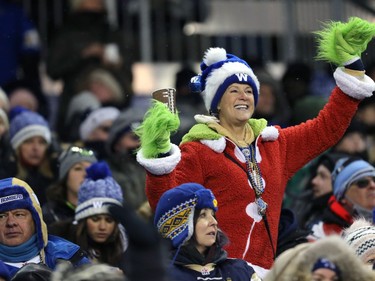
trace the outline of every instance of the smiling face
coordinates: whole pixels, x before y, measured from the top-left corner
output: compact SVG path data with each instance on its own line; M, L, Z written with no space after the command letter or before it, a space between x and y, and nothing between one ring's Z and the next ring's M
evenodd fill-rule
M0 244L7 246L17 246L22 244L30 239L35 232L35 225L30 211L26 209L16 209L0 213Z
M112 234L114 231L117 224L116 223L114 219L109 215L105 214L100 214L102 215L96 215L89 217L86 221L88 234L92 240L98 243L105 243Z
M220 102L218 107L219 111L219 116L220 122L223 127L229 127L241 125L245 124L249 120L253 113L255 108L254 103L254 99L253 90L250 85L246 84L232 83L226 90Z
M200 211L195 227L195 233L196 247L198 251L202 254L204 254L206 250L214 244L216 240L218 223L216 219L214 210L207 208L200 210Z

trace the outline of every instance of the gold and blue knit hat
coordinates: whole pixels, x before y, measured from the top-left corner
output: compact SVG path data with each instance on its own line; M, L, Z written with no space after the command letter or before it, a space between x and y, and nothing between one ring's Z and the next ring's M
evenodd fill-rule
M162 195L157 205L154 219L154 223L162 237L165 238L170 239L174 248L177 248L189 240L194 232L193 218L195 209L201 210L199 209L210 208L217 212L217 202L211 190L207 189L201 185L196 183L185 183L167 191Z

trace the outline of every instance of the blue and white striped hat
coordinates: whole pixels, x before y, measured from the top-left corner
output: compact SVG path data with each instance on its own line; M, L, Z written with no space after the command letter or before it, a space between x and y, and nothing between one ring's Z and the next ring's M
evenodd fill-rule
M375 168L371 164L366 161L356 157L345 157L338 160L332 173L332 177L333 193L337 200L342 199L350 185L356 181L365 177L375 177Z
M203 60L200 66L202 73L199 75L192 78L191 83L192 90L202 92L207 110L211 113L217 113L217 107L225 91L230 84L234 83L247 84L251 86L253 90L255 106L257 103L260 85L258 80L250 66L243 60L231 54L227 54L226 49L215 47L207 49L204 55Z
M86 169L87 173L86 178L80 187L78 194L78 204L75 213L75 222L94 215L105 214L109 214L108 207L112 205L117 205L122 206L123 198L123 194L120 186L112 177L108 164L104 161L100 161L92 164L89 168Z

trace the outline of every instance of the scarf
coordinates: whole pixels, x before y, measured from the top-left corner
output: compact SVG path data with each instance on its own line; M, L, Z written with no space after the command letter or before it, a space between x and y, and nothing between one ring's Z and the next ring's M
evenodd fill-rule
M37 246L37 236L35 233L29 240L20 245L16 246L8 246L1 244L0 245L0 260L1 260L5 262L11 262L13 263L18 262L22 262L27 261L34 257L38 255L39 251L38 247Z
M252 143L255 139L254 133L251 127L248 123L245 126L245 134L243 139L239 140L232 135L228 130L223 127L218 123L208 123L207 125L223 136L227 137L234 142L237 146L242 147L246 147Z

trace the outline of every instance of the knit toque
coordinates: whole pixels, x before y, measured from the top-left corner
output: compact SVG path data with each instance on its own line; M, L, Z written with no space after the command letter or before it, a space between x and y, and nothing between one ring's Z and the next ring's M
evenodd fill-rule
M79 129L80 137L81 140L86 141L91 133L104 122L111 120L112 121L116 119L120 113L118 109L114 107L109 106L107 107L103 107L95 109L90 113L89 114L81 124Z
M35 112L30 111L22 107L18 106L13 108L10 112L10 142L13 149L17 149L24 141L32 137L41 136L48 144L51 143L51 132L48 124L46 120L39 114Z
M163 195L162 195L157 205L154 219L154 223L162 237L165 238L170 239L174 248L177 248L182 245L190 239L194 231L194 227L193 222L195 209L200 209L209 208L217 211L217 202L211 190L205 188L201 185L196 183L186 183L166 191Z
M344 230L342 235L345 241L354 249L356 254L362 261L367 262L370 256L374 256L375 252L375 226L371 224L371 222L361 218L354 221L350 227Z
M368 176L371 177L375 177L375 168L369 163L359 158L351 157L345 157L338 160L332 173L332 177L333 193L337 200L339 200L343 198L349 186L358 180Z
M90 167L86 169L87 173L86 178L80 187L78 194L78 204L75 213L75 220L78 221L91 216L101 214L109 214L108 207L112 205L117 205L121 206L123 201L123 194L120 186L112 177L108 164L103 161L93 163Z
M64 179L67 175L71 167L77 163L82 162L87 162L92 163L97 162L97 159L93 151L88 149L82 148L75 146L73 146L62 152L59 158L59 180L60 180Z
M233 83L247 84L251 86L253 90L255 106L257 104L260 85L258 80L250 66L243 60L231 54L227 54L226 49L216 47L214 48L209 48L205 53L200 67L202 72L200 75L196 76L191 79L191 87L193 92L201 92L207 109L211 113L218 113L217 107L226 89Z

